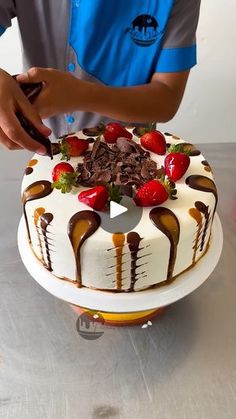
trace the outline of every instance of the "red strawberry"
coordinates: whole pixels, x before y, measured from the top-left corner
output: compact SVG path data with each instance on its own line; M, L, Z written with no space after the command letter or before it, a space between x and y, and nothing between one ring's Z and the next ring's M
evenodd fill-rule
M69 163L64 163L64 162L56 165L53 170L52 175L53 182L52 186L56 188L56 189L60 189L62 193L70 192L72 188L75 184L76 178L76 174L73 168Z
M81 155L88 149L89 145L88 141L79 138L75 136L68 136L70 137L65 137L61 142L60 146L60 150L62 154L62 156L61 160L69 160L71 156L72 157L77 157Z
M186 172L190 164L190 157L186 154L177 152L175 153L171 153L166 156L164 163L165 171L167 176L174 182L180 179Z
M161 204L167 200L169 196L169 194L165 186L158 180L153 179L149 181L139 188L138 189L134 198L134 200L137 206L147 207L148 206L160 205Z
M148 150L163 156L166 152L166 143L164 135L160 132L156 130L151 130L153 131L147 132L141 136L140 140L143 147Z
M84 203L98 211L104 210L107 203L108 203L109 195L107 190L105 186L100 185L95 187L88 190L82 191L78 196L79 201Z
M116 143L117 138L122 137L129 138L127 139L132 139L132 134L128 131L121 125L118 123L114 123L109 123L105 126L105 130L103 134L104 138L107 143Z

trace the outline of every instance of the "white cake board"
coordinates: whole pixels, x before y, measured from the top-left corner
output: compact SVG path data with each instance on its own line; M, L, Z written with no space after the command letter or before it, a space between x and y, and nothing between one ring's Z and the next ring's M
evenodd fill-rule
M18 244L19 250L23 263L30 274L42 287L55 296L72 304L88 309L113 313L130 313L154 309L163 307L175 302L184 297L199 287L210 275L218 263L221 253L223 245L223 233L221 223L217 213L213 223L211 242L208 252L205 255L194 267L180 275L170 284L154 289L129 293L116 293L94 290L86 288L78 288L72 284L56 278L36 259L29 245L25 223L23 217L19 223L18 234Z

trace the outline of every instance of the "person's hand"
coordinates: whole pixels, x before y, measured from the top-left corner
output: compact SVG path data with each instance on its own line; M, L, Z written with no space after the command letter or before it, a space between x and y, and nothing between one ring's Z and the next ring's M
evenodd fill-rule
M43 82L43 89L34 102L34 106L41 117L42 118L48 118L60 114L72 112L76 110L78 99L78 88L83 85L83 81L76 78L69 73L59 71L54 69L48 68L47 69L34 67L25 73L17 76L17 81L23 83L32 83Z
M27 149L33 152L36 152L40 154L46 154L46 149L42 145L32 139L21 126L16 114L18 112L22 113L43 136L48 137L52 131L43 124L37 112L27 99L14 79L6 72L0 69L0 143L8 149L10 150L23 149Z

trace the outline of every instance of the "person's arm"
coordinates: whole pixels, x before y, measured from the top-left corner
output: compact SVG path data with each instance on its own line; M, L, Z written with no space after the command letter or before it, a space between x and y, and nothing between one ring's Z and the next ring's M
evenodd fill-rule
M25 148L32 151L37 151L44 155L47 150L28 135L26 133L21 126L15 114L18 111L22 112L24 115L43 135L48 136L52 132L48 128L44 126L37 112L24 95L13 78L6 72L0 69L0 144L9 149L10 150ZM4 33L7 28L11 26L11 19L16 16L15 4L15 0L0 0L0 37Z
M154 121L159 122L166 122L173 118L177 111L182 99L189 74L189 71L177 73L155 73L150 83L144 85L129 87L112 87L91 83L84 82L78 84L77 90L75 89L73 96L74 105L73 110L80 109L86 111L90 111L98 113L108 117L126 122L136 122L145 123Z
M173 118L180 104L185 88L189 73L189 71L174 73L155 73L150 83L144 85L129 87L112 87L80 80L77 79L70 74L51 69L32 68L25 74L18 76L18 81L26 83L32 83L40 81L44 81L44 89L35 102L35 106L42 118L47 118L59 114L72 112L80 110L90 112L95 112L110 118L124 121L125 122L165 122Z

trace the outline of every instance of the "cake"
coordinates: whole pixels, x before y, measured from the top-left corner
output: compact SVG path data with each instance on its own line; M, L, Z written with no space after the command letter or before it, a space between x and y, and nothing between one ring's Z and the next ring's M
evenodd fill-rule
M34 155L27 165L22 183L22 202L29 243L36 259L59 281L66 281L73 287L86 287L97 290L116 292L135 292L159 286L166 286L187 269L192 269L206 253L211 243L211 231L217 204L217 192L210 166L201 153L195 146L174 135L167 133L163 134L152 128L148 131L139 127L123 127L117 130L118 124L109 124L105 127L101 126L65 136L53 145L53 161L46 156ZM119 192L119 202L122 206L123 199L128 195L135 209L141 208L141 215L137 224L129 231L122 231L122 222L118 230L112 233L103 228L101 216L109 211L109 204ZM73 167L65 177L63 187L59 185L57 167ZM76 140L80 141L79 154L73 149ZM62 153L69 160L63 163ZM72 186L68 187L67 179L72 182ZM159 189L153 194L153 187Z

